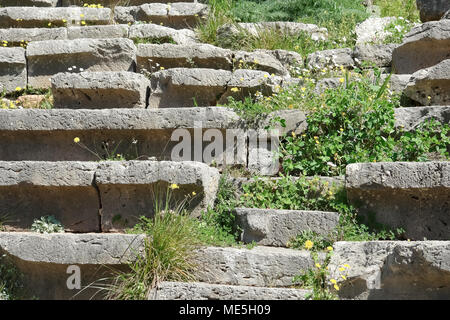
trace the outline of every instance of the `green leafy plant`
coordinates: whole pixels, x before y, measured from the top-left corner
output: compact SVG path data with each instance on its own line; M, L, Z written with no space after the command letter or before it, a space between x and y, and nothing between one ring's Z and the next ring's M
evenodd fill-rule
M403 41L404 36L411 30L414 25L414 24L407 20L402 17L401 17L392 22L387 26L386 25L385 31L389 33L389 34L383 41L383 43L387 44L394 43L402 43Z
M17 300L21 299L24 295L23 275L14 265L9 257L5 254L0 254L0 300Z
M31 227L32 232L47 233L62 233L64 232L64 228L60 221L57 220L54 216L50 215L51 216L44 216L39 219L35 219Z

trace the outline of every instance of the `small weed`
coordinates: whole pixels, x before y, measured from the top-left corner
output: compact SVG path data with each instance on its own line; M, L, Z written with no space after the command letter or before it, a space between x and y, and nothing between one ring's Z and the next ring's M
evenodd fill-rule
M35 219L31 227L31 231L41 233L64 233L64 228L62 224L53 216L44 216L39 219Z

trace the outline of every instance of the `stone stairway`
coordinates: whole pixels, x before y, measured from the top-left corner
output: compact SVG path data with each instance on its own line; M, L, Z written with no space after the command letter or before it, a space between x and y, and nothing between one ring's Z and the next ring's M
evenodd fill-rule
M175 197L180 200L193 193L199 195L189 205L194 216L215 202L222 165L235 163L257 175L275 176L279 168L273 166L272 143L288 132L302 133L306 128L306 113L296 110L286 110L269 115L267 121L254 127L229 108L218 107L232 97L238 101L258 92L268 96L300 80L290 77L288 69L293 60L306 66L321 68L337 63L348 69L359 66L360 61L373 60L379 68L393 68L397 73L391 77L392 90L401 91L421 106L396 109L396 125L410 131L431 117L448 124L450 120L449 81L450 38L448 20L428 22L413 30L402 45L358 45L355 50L343 49L321 51L304 58L280 50L234 51L199 43L193 29L208 13L208 7L196 1L154 1L130 0L128 6L107 7L115 1L97 0L95 7L82 7L82 0L6 0L0 10L0 90L11 94L28 86L52 92L53 109L0 109L0 214L13 216L0 234L0 254L6 254L24 275L29 298L50 299L78 299L103 298L102 293L86 286L111 275L111 269L123 270L144 250L144 235L123 234L124 229L134 226L139 216L152 214L155 205L148 196L154 186L176 184ZM348 165L344 183L350 202L360 206L363 218L375 214L378 221L393 227L404 227L410 241L336 242L330 266L331 277L340 281L339 297L346 299L375 299L450 298L450 250L449 239L450 167L446 161L425 163L366 163ZM242 243L255 245L252 249L237 247L202 247L196 251L196 283L162 282L149 295L148 299L304 299L312 291L293 288L293 276L316 266L309 251L288 249L288 242L304 230L324 235L336 229L340 215L334 212L237 208L235 213ZM205 136L208 131L221 134L223 150L209 158L202 157L210 141L188 141L189 155L176 160L173 152L183 134ZM62 234L41 234L28 232L33 219L50 214L62 222L67 232ZM313 25L270 23L256 26L244 24L239 26L255 33L263 26L293 32L298 26L317 38L326 38L326 31ZM251 144L251 136L279 116L286 120L286 127L274 126L279 131L264 143ZM68 268L74 265L81 268L83 290L71 290L66 286ZM117 155L135 159L126 161L100 161L111 149ZM346 278L339 278L339 268L347 263L352 266ZM331 79L320 84L326 87L340 85Z

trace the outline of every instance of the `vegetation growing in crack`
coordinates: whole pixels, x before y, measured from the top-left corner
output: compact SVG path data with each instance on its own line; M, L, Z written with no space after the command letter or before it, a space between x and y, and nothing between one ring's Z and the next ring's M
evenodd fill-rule
M64 233L64 227L60 221L58 220L52 215L48 216L49 215L45 216L44 216L39 219L35 219L31 227L31 231L41 233L47 234L50 233Z

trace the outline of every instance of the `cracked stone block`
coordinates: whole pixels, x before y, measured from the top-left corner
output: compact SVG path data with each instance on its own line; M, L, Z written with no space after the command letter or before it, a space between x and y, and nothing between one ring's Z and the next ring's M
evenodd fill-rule
M246 69L245 66L247 65L251 66L257 70L263 71L280 76L290 77L289 71L284 67L280 61L275 58L273 54L268 54L270 53L259 51L251 52L239 51L235 51L234 54L234 64L236 68L242 69ZM242 65L245 67L240 67Z
M70 73L60 73L52 77L52 92L54 99L54 108L89 109L128 108L146 108L147 102L147 98L150 93L150 80L143 75L131 72L121 71L123 72L92 72Z
M450 59L450 20L446 19L444 20L428 22L413 28L404 38L403 43L393 50L392 64L396 73L401 74L411 74L421 69L427 68L435 65L446 59Z
M157 288L152 290L149 295L149 300L256 300L305 300L306 296L312 291L301 289L279 288L258 287L246 286L236 286L212 284L197 282L190 283L176 282L161 282Z
M86 288L93 282L113 276L115 271L128 271L128 263L136 260L136 255L141 254L144 246L144 235L91 233L85 234L58 233L48 234L43 234L27 232L0 232L0 256L5 255L0 261L4 262L6 257L22 274L27 299L57 300L70 299L99 299L104 298L104 293L98 292L98 288ZM69 278L78 267L80 271L81 289L68 289L66 284ZM107 285L107 281L96 282L96 285Z
M345 68L355 68L355 63L353 59L353 51L349 48L343 48L341 49L336 49L320 51L309 54L307 58L307 65L309 69L316 69L320 70L324 68L336 68L342 66Z
M175 29L155 24L133 24L130 28L129 34L129 38L135 40L139 40L143 39L147 41L153 41L157 43L169 42L169 43L173 42L177 44L183 45L187 45L197 43L198 41L197 37L194 31L189 29Z
M9 28L7 29L0 29L0 39L8 41L8 46L19 46L25 42L51 40L63 40L67 39L67 28Z
M286 247L292 239L304 231L311 231L326 236L332 232L337 226L339 221L339 214L335 212L307 211L244 208L236 208L236 223L240 230L240 240L246 243L250 243L255 242L259 245L282 247Z
M140 6L132 6L126 7L116 6L114 13L116 22L123 23L133 23L137 21L143 21L151 23L158 24L177 29L192 28L196 26L201 19L206 18L208 11L208 6L201 3L174 3L170 4L160 3L147 3Z
M0 215L8 217L6 226L15 229L30 229L34 220L46 215L53 215L61 222L66 230L76 232L99 232L99 211L100 205L97 191L93 186L96 163L72 162L8 162L0 161Z
M359 208L358 214L364 219L370 219L392 228L404 228L405 236L411 239L418 240L428 239L433 240L444 240L449 238L450 230L450 162L444 162L434 161L432 162L411 162L361 163L348 165L346 169L346 182L347 196L350 202Z
M369 242L337 242L333 245L334 251L329 266L330 274L329 278L337 280L340 289L337 293L341 299L376 300L448 300L450 296L450 241L371 241ZM341 276L344 272L345 281ZM338 268L345 268L343 272ZM342 267L347 264L349 268Z
M449 9L450 11L450 2L447 0L416 0L417 7L420 12L420 18L422 22L434 21L435 20L440 20Z
M99 25L97 26L73 26L67 28L67 37L69 40L85 38L98 39L121 38L128 38L129 25Z
M27 84L27 65L25 57L25 50L22 48L12 48L0 47L0 92L14 92L17 87L25 88Z
M30 43L27 48L26 54L28 65L28 84L35 88L49 88L51 85L50 77L58 73L71 71L75 72L83 70L92 72L101 71L135 71L136 47L131 39L119 39L87 39L65 40L39 41Z
M420 107L398 108L395 109L395 118L397 127L402 127L406 131L412 131L416 129L419 125L429 120L433 119L440 122L444 124L450 124L450 106L431 106L429 107Z
M173 44L139 44L137 51L137 61L138 71L144 69L150 72L159 71L161 67L166 69L173 68L202 68L232 70L232 51L207 44L179 45Z
M201 282L226 285L237 285L261 287L288 287L292 285L292 280L295 275L314 267L314 263L310 255L310 251L258 246L252 249L247 249L220 247L208 247L197 250L196 264L200 267L196 273L197 280ZM319 259L323 260L323 255L319 254Z
M292 68L299 67L303 67L304 63L302 56L296 52L292 51L282 50L281 49L273 50L257 49L259 50L255 50L255 52L260 52L272 55L275 59L276 59L288 70Z
M230 71L199 68L192 69L188 68L174 68L153 73L151 77L152 88L149 103L150 108L184 107L203 106L215 106L226 90L228 83L233 75Z
M133 226L137 223L140 216L153 216L155 208L155 201L159 201L159 205L164 207L167 189L171 184L175 184L179 187L173 190L169 207L173 209L182 202L186 201L186 209L194 215L198 215L209 206L212 206L215 200L220 175L217 169L208 166L202 163L192 162L152 161L130 161L126 162L109 161L100 163L96 172L96 183L99 189L102 203L102 231L122 230Z
M450 59L447 59L431 67L417 71L411 77L404 91L406 96L422 105L450 105Z
M88 25L102 25L109 24L111 19L111 10L107 8L98 9L98 8L71 7L65 8L53 8L31 7L8 7L4 8L0 8L0 28L37 28L46 27L50 24L53 26L63 27L66 25L80 25L83 20Z
M373 45L365 44L363 45L357 45L354 50L353 57L357 65L361 66L363 62L367 62L375 64L375 66L380 67L390 67L392 63L392 58L393 50L399 45L395 44L389 44L385 45L383 44Z

